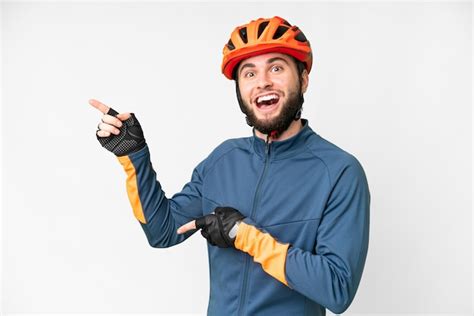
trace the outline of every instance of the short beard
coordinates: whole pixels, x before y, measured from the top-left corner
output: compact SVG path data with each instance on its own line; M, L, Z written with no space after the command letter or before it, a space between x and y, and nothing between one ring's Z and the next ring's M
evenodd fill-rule
M293 121L299 119L301 115L297 115L302 108L304 102L304 98L301 89L301 81L296 91L289 91L288 100L283 104L281 105L282 109L279 115L269 121L267 120L259 120L256 116L251 106L242 100L238 84L236 85L237 97L241 110L247 117L247 123L262 133L268 135L275 132L279 135L286 131Z

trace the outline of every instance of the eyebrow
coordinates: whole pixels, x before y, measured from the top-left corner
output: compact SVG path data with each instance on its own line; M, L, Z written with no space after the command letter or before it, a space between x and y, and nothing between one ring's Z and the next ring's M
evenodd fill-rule
M269 64L270 64L276 61L282 61L286 64L288 65L288 63L284 58L280 57L275 57L268 59L266 63ZM242 65L239 71L239 76L244 68L249 68L256 67L255 64L251 63L247 63Z

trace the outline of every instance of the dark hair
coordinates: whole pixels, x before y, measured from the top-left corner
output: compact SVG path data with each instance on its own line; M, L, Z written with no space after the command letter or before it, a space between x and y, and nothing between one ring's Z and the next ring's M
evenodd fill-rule
M291 56L294 61L295 62L297 67L298 73L301 79L301 77L303 72L306 68L306 63L303 62Z

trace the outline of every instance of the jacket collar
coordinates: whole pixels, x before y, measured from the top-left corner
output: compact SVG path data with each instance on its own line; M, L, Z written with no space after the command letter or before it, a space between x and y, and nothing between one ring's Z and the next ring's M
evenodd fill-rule
M298 133L287 139L282 141L272 141L269 145L269 156L270 160L277 160L292 156L304 150L306 141L311 135L315 134L313 130L309 127L308 120L302 118L302 128ZM253 148L256 154L265 160L266 152L266 142L260 138L255 135L255 129L253 129Z

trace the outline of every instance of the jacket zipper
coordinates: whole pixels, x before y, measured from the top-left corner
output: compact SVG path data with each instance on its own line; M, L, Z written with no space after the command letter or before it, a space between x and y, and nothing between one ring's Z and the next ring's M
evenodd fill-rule
M251 219L253 220L256 209L257 203L258 205L260 187L265 177L268 165L269 159L269 155L270 145L269 140L270 136L268 134L265 146L265 157L264 168L256 189L254 199L252 210L250 216ZM244 304L246 300L247 287L247 283L249 270L250 260L251 260L250 256L246 256L245 264L244 269L244 275L243 284L240 297L240 302L238 311L238 315L242 315L244 310Z

